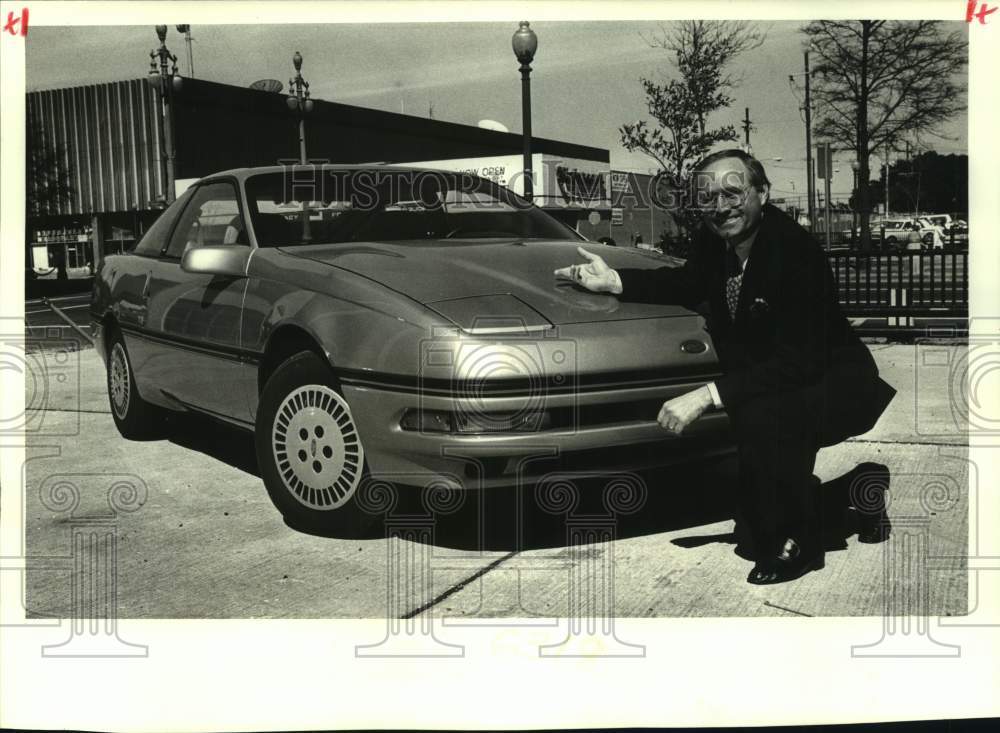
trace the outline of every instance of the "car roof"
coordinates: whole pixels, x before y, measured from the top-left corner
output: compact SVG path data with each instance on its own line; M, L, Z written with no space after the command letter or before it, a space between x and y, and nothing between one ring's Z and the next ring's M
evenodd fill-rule
M455 174L460 172L423 166L410 166L404 163L386 164L338 164L334 163L308 164L291 163L286 165L234 168L216 172L200 177L198 181L224 176L230 176L242 180L254 175L260 174L285 172L290 169L315 168L325 170L365 170L390 171L426 171ZM464 175L476 176L470 172L462 171Z

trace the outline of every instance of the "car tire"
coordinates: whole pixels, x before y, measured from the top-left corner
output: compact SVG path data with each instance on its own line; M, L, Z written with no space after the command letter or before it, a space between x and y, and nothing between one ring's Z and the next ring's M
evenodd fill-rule
M378 515L361 510L356 491L367 473L363 447L351 412L327 363L312 351L303 351L292 356L279 365L267 381L262 392L255 425L255 445L259 469L270 498L289 526L307 532L325 534L329 532L357 536L367 534Z
M143 400L137 389L132 364L121 332L114 328L109 335L107 359L107 389L111 413L119 433L128 440L142 440L158 436L162 429L163 413L161 409Z

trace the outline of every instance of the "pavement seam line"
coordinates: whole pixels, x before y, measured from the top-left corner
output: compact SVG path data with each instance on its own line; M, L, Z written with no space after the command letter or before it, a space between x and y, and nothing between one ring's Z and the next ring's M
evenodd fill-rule
M67 409L53 408L43 408L38 410L28 411L29 412L44 412L67 413L90 414L111 414L110 410Z
M800 616L807 617L813 617L813 615L808 613L802 612L792 609L776 604L770 602L765 600L762 605L781 610Z
M887 445L922 446L936 446L940 447L955 446L966 446L966 443L959 443L932 441L913 441L891 440L865 439L848 438L842 443L868 444Z
M401 616L401 620L407 620L413 618L436 605L463 589L471 583L518 554L518 551L512 551L506 555L495 560L463 580L454 585L437 596L430 601Z

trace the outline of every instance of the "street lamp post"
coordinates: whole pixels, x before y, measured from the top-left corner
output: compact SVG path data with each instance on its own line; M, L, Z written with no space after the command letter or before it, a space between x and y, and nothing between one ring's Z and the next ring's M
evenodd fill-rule
M512 48L517 59L520 63L520 69L522 80L522 109L524 197L530 202L533 198L533 180L531 146L530 66L537 48L538 43L536 34L530 29L528 21L521 21L518 29L512 36Z
M291 93L287 99L288 107L298 113L299 119L298 129L300 154L300 163L305 166L308 162L305 137L305 116L313 110L313 102L310 98L309 83L301 76L301 70L303 59L300 52L296 51L292 59L296 74L289 82L289 89ZM311 234L309 201L305 199L302 203L302 240L307 243L312 239Z
M300 162L304 165L307 161L305 134L305 115L311 112L313 108L313 102L310 98L309 83L301 76L301 70L303 59L301 53L296 51L293 56L293 63L296 74L289 82L290 95L287 99L287 103L290 109L299 113L299 134Z
M156 32L161 45L150 52L150 69L147 80L159 93L162 105L162 113L165 168L165 198L168 203L174 201L175 159L172 119L172 95L182 88L182 79L177 70L177 57L168 50L165 44L167 25L157 25Z
M195 75L193 57L191 32L189 24L180 24L175 26L177 31L184 34L187 49L188 69L188 76L194 79Z

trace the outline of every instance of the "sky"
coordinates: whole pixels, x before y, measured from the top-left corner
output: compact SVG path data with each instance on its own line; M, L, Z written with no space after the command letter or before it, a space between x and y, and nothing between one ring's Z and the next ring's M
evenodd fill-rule
M521 131L520 74L509 42L517 23L476 22L472 23L273 25L192 25L195 77L244 87L261 78L275 78L286 84L293 71L291 56L297 49L304 56L303 73L315 98L427 117L431 106L436 119L473 125L484 119L498 120L513 132ZM619 126L647 117L640 77L663 82L675 75L667 52L648 43L660 30L660 22L542 21L532 24L539 41L531 78L533 135L608 149L613 169L649 172L656 164L642 153L629 153L620 145ZM713 125L734 124L742 140L741 124L746 106L750 109L752 147L771 177L774 197L788 197L805 194L805 127L799 110L803 90L790 88L788 76L803 71L803 38L798 21L760 23L767 34L766 44L741 56L731 68L743 78L731 107L713 116ZM31 29L26 48L26 86L29 91L143 77L149 70L149 51L159 44L152 26L99 26L38 27ZM968 120L963 112L942 129L948 139L925 138L925 144L941 153L966 153ZM835 154L834 198L848 196L852 187L851 152ZM167 41L182 74L190 75L183 35L170 26Z

